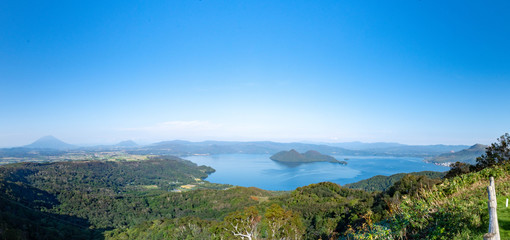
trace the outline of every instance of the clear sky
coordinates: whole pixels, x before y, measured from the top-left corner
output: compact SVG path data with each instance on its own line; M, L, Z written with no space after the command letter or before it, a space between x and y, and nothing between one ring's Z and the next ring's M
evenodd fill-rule
M44 135L51 135L73 144L112 143L129 139L144 143L166 140L252 140L336 142L353 141L375 142L382 141L416 144L460 144L489 143L510 129L510 1L276 1L272 0L240 1L49 1L2 0L0 7L0 148L27 144Z

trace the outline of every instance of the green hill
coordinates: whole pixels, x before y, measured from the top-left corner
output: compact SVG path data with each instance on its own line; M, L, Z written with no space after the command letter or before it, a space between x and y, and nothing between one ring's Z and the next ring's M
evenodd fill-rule
M357 182L344 185L346 187L353 189L358 189L368 191L384 191L388 189L392 186L398 181L408 174L416 176L426 176L433 179L439 179L445 176L445 172L421 171L423 172L400 173L388 176L379 175L363 180Z
M402 235L406 239L481 239L488 229L487 190L490 175L496 178L496 190L498 198L498 216L500 224L501 239L510 239L510 226L507 219L510 214L510 209L506 208L503 203L510 193L510 164L483 169L478 172L470 173L447 179L429 189L422 189L414 194L403 196L401 200L389 204L389 209L392 213L388 219L363 228L359 228L347 236L351 239L367 239L369 235L373 239L400 239Z
M510 164L486 169L442 181L438 184L428 184L425 176L406 175L389 189L379 194L369 194L363 191L350 190L331 183L312 184L278 196L269 197L268 200L259 201L252 210L240 211L228 216L253 216L248 213L255 214L260 218L253 217L253 224L257 226L258 239L271 239L267 231L270 227L272 203L287 207L279 209L281 215L300 216L301 229L283 220L282 225L287 224L292 229L303 234L293 239L447 239L481 239L483 234L487 231L488 219L486 187L489 183L489 176L495 176L499 207L498 212L502 239L508 239L510 235L510 226L507 222L510 211L503 204L510 191ZM153 239L162 236L178 237L187 236L192 238L201 237L205 239L239 239L227 234L224 237L219 229L228 225L231 218L227 217L222 221L210 221L202 219L164 219L148 222L126 229L120 229L105 233L106 239Z
M202 166L174 157L157 157L142 161L121 162L105 161L107 162L94 161L59 162L39 164L35 163L25 163L11 164L0 166L0 197L1 203L0 230L0 240L4 234L11 234L13 238L46 239L65 239L73 235L72 239L87 239L96 236L98 231L120 227L124 227L149 220L158 216L184 214L182 210L177 211L174 207L151 207L147 196L153 195L158 196L185 185L192 186L197 189L215 188L224 189L229 185L212 184L202 180L215 170L209 167ZM54 231L60 232L49 238L43 237ZM186 202L186 199L172 198L177 202Z
M238 226L243 233L253 231L259 237L255 239L327 239L338 237L339 233L347 230L349 224L362 223L358 216L365 214L372 205L374 195L363 191L347 189L333 183L324 182L299 188L291 192L281 193L273 193L267 197L254 196L249 193L245 195L246 202L253 206L241 210L233 211L223 218L184 218L176 219L164 218L147 222L125 229L116 229L105 233L106 239L159 239L163 238L174 239L241 239L240 237L234 238L231 232L235 229L226 230L233 225ZM235 188L235 191L242 190L247 188ZM249 219L248 223L243 219Z

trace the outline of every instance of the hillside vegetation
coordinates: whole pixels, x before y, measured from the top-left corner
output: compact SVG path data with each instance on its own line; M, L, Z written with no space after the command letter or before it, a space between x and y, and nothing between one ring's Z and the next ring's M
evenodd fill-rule
M43 164L29 163L10 164L0 167L0 198L2 211L0 220L0 237L4 234L16 236L22 239L45 239L73 237L74 238L88 238L92 236L97 236L97 231L91 229L109 229L141 223L157 216L178 216L187 214L185 210L172 207L162 208L152 207L154 197L178 188L183 185L194 185L196 189L205 188L216 188L223 189L230 186L209 183L201 180L214 171L211 167L199 166L186 160L170 157L154 158L145 161L117 162L110 161L106 162L92 161L47 163ZM182 199L181 195L172 195L171 201L189 203L188 199ZM42 237L55 230L60 233L50 238Z
M61 190L47 191L50 185L72 175L71 171L42 176L36 173L46 173L43 165L41 170L31 164L3 167L0 224L3 239L103 239L187 239L242 239L235 236L233 226L248 232L255 239L328 239L332 238L365 239L372 235L376 239L479 239L487 230L487 203L486 188L489 176L496 176L498 197L503 198L510 192L510 167L506 165L497 166L447 179L440 183L424 176L406 175L387 190L378 194L344 188L332 183L320 183L302 187L290 192L273 192L252 188L235 187L222 190L216 189L200 189L177 193L145 188L116 188L120 194L101 184L62 184ZM509 227L501 223L502 228ZM82 163L77 167L87 166Z
M407 175L382 194L370 194L366 192L349 190L332 183L313 184L296 190L255 203L253 207L231 213L221 221L217 219L212 221L198 218L186 219L162 219L145 223L126 229L119 229L106 233L107 239L138 239L157 238L162 235L171 237L186 236L196 240L199 235L204 239L242 239L227 231L229 224L239 224L241 219L250 219L251 226L242 225L244 230L252 233L253 239L406 239L481 239L488 227L488 219L486 187L490 176L495 176L499 202L499 212L507 211L502 202L510 192L510 165L487 168L479 172L466 174L442 181L431 181L422 176ZM291 232L300 237L278 238L271 238L271 223L276 208L282 225L277 232L288 237ZM510 227L501 220L502 236L510 237ZM500 218L506 216L501 213Z
M487 147L485 153L477 158L476 165L472 165L457 162L446 175L446 179L430 188L421 188L414 194L409 194L402 196L401 201L392 202L388 203L390 217L377 223L369 223L347 235L347 239L365 239L369 237L373 239L481 239L488 227L487 187L489 183L489 177L493 176L496 181L496 192L498 200L498 216L501 223L500 228L502 239L510 239L510 226L508 222L509 211L502 203L510 193L510 134L507 133L499 138L496 142ZM401 181L412 175L408 175L389 189L393 189L398 185L402 185Z
M142 161L104 162L94 161L49 163L43 164L27 163L0 166L0 239L481 239L488 227L487 195L486 190L490 176L495 176L502 239L510 237L509 210L504 208L503 202L510 192L509 135L505 135L500 142L489 146L485 154L477 160L477 166L457 165L442 179L406 174L383 192L371 192L346 188L329 182L308 185L289 192L275 192L252 188L236 187L209 183L203 180L213 169L173 157L157 157Z
M344 185L346 187L353 189L358 189L368 191L383 191L387 190L391 187L397 182L407 175L421 176L425 176L432 179L440 179L444 177L446 173L442 172L426 171L421 172L401 173L395 174L388 176L379 175L366 179L357 182Z

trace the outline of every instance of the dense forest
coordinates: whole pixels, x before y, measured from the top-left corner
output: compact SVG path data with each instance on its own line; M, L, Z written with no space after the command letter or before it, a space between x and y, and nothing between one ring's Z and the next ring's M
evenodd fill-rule
M388 176L379 175L363 180L354 183L343 185L346 187L353 189L358 189L368 191L384 191L388 189L393 186L396 182L400 180L407 175L421 176L425 176L432 179L440 179L444 177L446 173L442 172L426 171L421 172L401 173L395 174Z
M44 163L22 163L0 166L0 239L243 239L475 239L479 239L487 230L488 218L486 188L490 176L495 176L498 195L504 196L510 192L510 169L507 143L510 137L505 135L496 143L488 147L486 154L479 158L476 165L457 164L442 180L430 173L418 175L406 174L396 177L389 177L394 183L382 191L369 192L362 190L351 189L327 182L304 186L289 192L277 192L209 183L203 180L213 169L174 157L154 157L141 161L87 161ZM501 222L502 236L509 237L505 225ZM369 185L378 186L385 185L376 181ZM387 185L388 178L380 179Z

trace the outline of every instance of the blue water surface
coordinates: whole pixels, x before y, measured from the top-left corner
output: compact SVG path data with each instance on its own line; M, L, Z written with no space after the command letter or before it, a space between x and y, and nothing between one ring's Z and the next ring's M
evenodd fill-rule
M184 158L201 165L211 166L217 171L211 174L206 180L210 182L228 184L247 187L255 187L268 190L292 190L298 187L320 182L328 181L343 185L349 183L356 182L377 175L391 175L397 173L423 171L427 170L434 171L446 171L450 168L423 162L423 158L400 157L334 156L336 159L341 160L347 159L348 165L342 165L337 163L321 162L298 164L285 164L271 160L270 155L264 154L224 154L220 155L196 156L189 156Z

